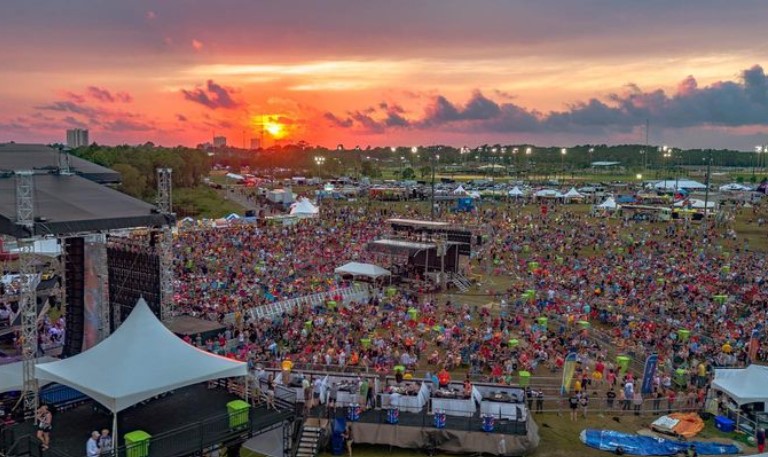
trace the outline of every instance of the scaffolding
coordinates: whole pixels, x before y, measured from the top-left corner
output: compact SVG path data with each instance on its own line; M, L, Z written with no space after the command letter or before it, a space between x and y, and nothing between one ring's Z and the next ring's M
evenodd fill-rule
M23 402L25 415L30 416L34 414L38 406L38 388L35 373L35 359L38 351L37 302L37 275L34 264L34 177L33 171L16 171L15 175L16 181L16 224L25 228L30 237L18 240L18 246L20 251L19 262L19 272L22 286L19 307L19 312L21 316L21 329L23 368Z
M166 322L172 319L175 314L175 307L173 297L173 264L172 249L173 237L170 225L167 224L162 227L159 241L160 279L160 300L161 320ZM157 180L158 190L157 205L161 214L166 215L172 215L172 169L168 168L157 168Z

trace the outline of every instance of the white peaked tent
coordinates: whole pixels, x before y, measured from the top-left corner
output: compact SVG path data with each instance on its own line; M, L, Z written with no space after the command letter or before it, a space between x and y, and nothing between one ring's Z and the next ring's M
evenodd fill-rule
M227 216L224 218L228 221L233 221L241 219L241 218L242 217L235 213L232 213Z
M355 262L350 262L334 270L335 274L358 276L369 277L373 279L376 279L383 276L390 276L391 272L381 267L371 264Z
M711 386L716 390L724 392L734 400L739 406L750 403L763 402L768 402L768 391L764 388L768 380L768 367L756 365L751 365L744 369L715 369L715 375Z
M123 324L110 336L92 348L71 358L49 363L37 364L36 371L38 379L66 385L90 397L113 412L113 436L117 436L117 413L142 401L172 390L214 379L247 376L247 364L235 361L200 350L178 338L159 321L142 298L137 304Z
M291 207L290 214L292 215L309 217L317 215L319 212L319 208L311 203L307 198L301 198L298 202L293 204Z
M602 209L609 210L613 210L617 209L618 205L613 197L608 197L605 201L598 205L597 204L597 208Z
M470 191L467 195L472 198L475 199L479 199L481 198L481 194L477 191Z
M752 190L750 187L742 184L736 183L731 183L729 184L723 185L719 187L720 192L721 191L748 191Z
M523 191L518 187L516 186L508 192L508 195L511 197L520 197L524 195Z
M453 192L453 194L459 195L463 195L467 193L466 192L465 188L461 185L459 185Z
M578 192L575 188L576 187L572 187L567 193L562 196L566 199L581 198L585 197L584 196L584 195Z

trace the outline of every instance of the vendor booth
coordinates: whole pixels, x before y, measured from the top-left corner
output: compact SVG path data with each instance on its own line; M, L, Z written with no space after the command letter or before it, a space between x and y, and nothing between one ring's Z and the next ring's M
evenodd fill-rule
M768 391L764 388L768 381L768 366L751 365L743 369L716 369L711 391L712 393L710 399L716 401L718 395L721 395L720 410L718 412L715 402L709 410L712 414L723 415L735 420L739 414L746 417L764 427L768 427L768 417L765 413L768 409Z

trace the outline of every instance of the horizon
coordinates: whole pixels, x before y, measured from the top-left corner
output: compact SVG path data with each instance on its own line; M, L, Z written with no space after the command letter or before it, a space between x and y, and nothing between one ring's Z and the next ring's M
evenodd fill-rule
M680 3L585 0L577 3L547 0L530 4L492 1L428 0L415 4L399 0L385 4L330 0L321 5L307 0L287 0L278 4L233 0L216 3L214 10L205 1L141 1L106 5L88 0L5 3L0 5L4 45L0 50L5 65L0 90L0 142L35 143L63 142L67 128L87 128L92 142L108 145L153 143L194 147L222 134L231 146L248 148L251 139L264 138L266 148L283 141L347 147L442 144L458 147L485 144L536 144L540 147L569 147L580 144L665 144L683 149L729 149L747 152L768 142L768 78L764 70L768 49L758 38L768 5L758 0L745 0L735 9L722 0L703 0L692 6Z

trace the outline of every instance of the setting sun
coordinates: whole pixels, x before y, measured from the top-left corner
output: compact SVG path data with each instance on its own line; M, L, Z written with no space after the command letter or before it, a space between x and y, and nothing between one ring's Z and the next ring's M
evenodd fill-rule
M284 136L285 132L284 126L276 122L268 121L264 123L264 130L269 133L272 137L276 138L280 138Z
M288 132L285 123L280 122L281 118L280 116L270 115L263 115L261 116L257 116L252 119L252 123L255 128L270 135L273 139L281 139L287 136Z

